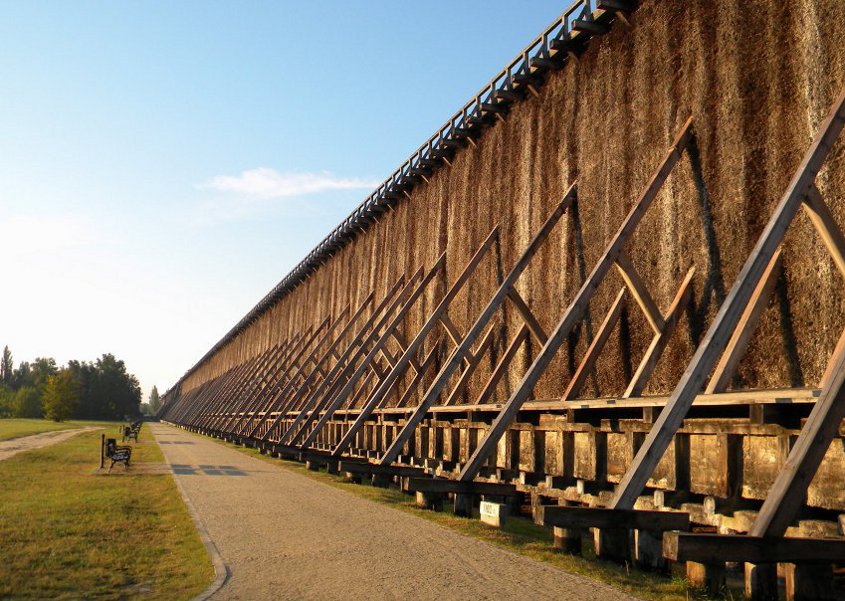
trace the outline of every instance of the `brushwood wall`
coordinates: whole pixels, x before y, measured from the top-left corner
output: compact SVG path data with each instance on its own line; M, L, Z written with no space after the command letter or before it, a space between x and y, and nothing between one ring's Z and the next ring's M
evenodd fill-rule
M380 300L401 275L432 265L445 250L447 267L409 316L403 330L410 339L495 224L500 226L499 241L448 313L462 332L469 328L507 272L571 183L578 182L577 209L566 214L517 286L547 332L552 329L659 164L680 126L692 114L697 146L680 161L627 249L661 309L666 309L689 266L696 266L693 300L645 393L667 393L673 388L788 183L845 78L845 4L839 0L646 0L629 16L630 27L617 21L608 34L592 38L585 53L548 76L537 97L528 96L457 155L394 207L183 380L184 393L350 305L354 307L372 290ZM784 272L734 382L744 388L815 385L845 324L844 284L807 218L799 215L784 244ZM652 336L648 324L631 302L581 397L610 396L621 393ZM534 391L537 398L558 397L589 341L589 327L584 327L570 340ZM840 224L845 224L845 145L838 144L817 182ZM590 305L594 331L623 282L612 273ZM537 351L536 345L525 347L497 392L497 401L509 394ZM522 321L511 309L496 324L492 365ZM480 373L464 394L473 399L487 374Z

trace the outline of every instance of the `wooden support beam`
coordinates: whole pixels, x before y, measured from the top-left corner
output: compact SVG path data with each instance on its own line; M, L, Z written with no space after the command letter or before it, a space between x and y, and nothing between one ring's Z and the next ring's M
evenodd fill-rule
M475 402L476 406L486 404L495 392L499 382L504 375L520 347L529 337L531 333L529 327L524 323L518 331L499 360L493 371ZM492 328L488 331L493 332Z
M508 293L508 297L522 317L535 339L541 344L545 344L548 338L548 336L523 298L515 288L511 288Z
M615 264L633 297L636 301L653 330L657 335L664 330L664 321L656 304L648 291L646 286L626 252L621 251L616 259Z
M690 296L692 292L691 282L695 272L691 267L678 290L666 314L663 318L663 328L659 333L655 334L622 398L628 398L639 396L645 388L647 383L675 330L680 317L689 305Z
M679 160L692 135L692 118L684 124L662 162L621 226L568 308L518 386L459 475L460 480L470 481L476 476L496 447L500 438L510 425L522 405L532 393L535 386L564 341L583 317L598 286L615 263L627 241L633 233L660 190L663 184Z
M420 369L416 374L407 388L403 393L398 402L396 407L403 407L407 406L408 401L422 381L425 376L434 364L436 358L439 344L435 343L422 363ZM378 408L382 408L387 397L378 403Z
M370 335L373 326L390 304L396 302L397 293L401 297L405 278L402 274L358 330L326 377L314 390L306 390L307 386L301 386L287 398L280 397L283 401L272 410L278 413L265 434L260 439L266 442L291 409L304 398L308 398L306 405L314 403L335 380L337 375L345 368L347 359L351 357L364 338ZM336 340L337 344L341 344L347 333L351 330L352 324L349 324L349 328L344 330L344 336ZM413 281L423 273L419 270L410 280ZM311 373L305 382L313 381Z
M683 512L648 510L617 510L605 508L589 507L540 505L534 508L536 523L566 528L602 528L639 529L654 531L686 531L690 529L690 518L688 513Z
M812 185L809 189L802 205L811 222L817 231L841 275L845 278L845 237L840 229L816 186Z
M452 376L471 351L473 344L485 329L492 316L497 312L518 279L565 212L576 199L576 185L572 184L560 202L545 222L504 280L457 348L452 353L439 373L424 395L420 403L384 454L380 463L388 465L394 462L401 452L403 447L448 383Z
M668 532L664 534L663 551L665 557L674 561L692 561L704 564L734 562L767 563L830 563L845 561L845 539L822 539L789 537L773 538L754 536L680 532Z
M349 446L357 433L375 409L387 395L396 380L400 379L406 372L410 358L414 357L432 329L439 323L444 324L443 318L447 315L447 311L453 300L469 280L477 267L492 247L497 238L499 229L497 224L491 231L473 255L459 276L446 293L440 302L417 333L394 369L374 393L344 436L332 451L335 456L342 454Z
M262 360L237 389L233 389L232 394L220 404L218 413L204 422L205 426L221 431L226 432L227 425L251 396L263 380L264 376L278 357L282 346L277 344L271 347Z
M477 350L468 356L468 365L462 373L457 383L443 404L447 406L455 404L457 399L462 395L470 379L475 372L483 357L491 346L493 339L494 331L491 327L482 339Z
M782 267L782 248L778 247L771 259L758 284L755 288L733 334L728 342L720 360L705 390L705 394L721 393L728 389L759 321L767 306L778 279L778 275Z
M325 405L324 412L313 428L303 439L301 446L305 449L311 444L318 433L331 418L335 411L342 406L349 396L362 375L374 358L384 347L393 332L400 324L433 279L445 267L445 250L433 266L425 275L387 326L361 364L350 377L349 381L332 400ZM316 416L316 411L304 421L299 431L289 438L290 444L294 444L300 439ZM379 327L376 331L381 331Z
M314 330L307 334L302 340L303 342L292 356L292 361L297 364L300 362L318 336L329 323L331 318L327 317ZM229 427L232 422L231 418L224 428L217 428L225 432L229 432ZM239 406L233 418L237 417L237 414L247 405L245 403Z
M576 398L584 384L588 375L593 372L595 364L599 356L611 334L620 316L625 303L625 296L626 288L622 287L617 295L578 367L561 398L566 401Z
M298 432L298 428L306 421L312 421L327 402L335 396L341 387L348 384L351 372L355 369L358 360L366 354L370 342L411 293L423 276L423 270L421 266L396 295L392 292L384 298L376 311L370 317L344 352L344 361L336 364L324 382L297 408L298 412L292 423L279 435L279 442L288 443L290 438ZM293 406L289 404L284 413L280 413L280 418ZM372 354L371 361L378 352L377 348ZM404 275L399 281L404 282Z
M793 219L845 124L845 89L843 89L798 169L707 333L675 389L668 404L660 414L636 455L632 464L618 485L611 504L617 508L631 508L672 440L704 382L721 355L754 291L782 240L786 230ZM786 513L777 510L771 503L780 501L792 487L790 482L793 478L781 471L782 480L778 495L767 497L769 517L764 525L767 532L776 511L780 516L776 530L780 529L784 521L791 521L793 514L786 520ZM827 407L836 400L839 391L832 382L827 394L817 402L814 411Z

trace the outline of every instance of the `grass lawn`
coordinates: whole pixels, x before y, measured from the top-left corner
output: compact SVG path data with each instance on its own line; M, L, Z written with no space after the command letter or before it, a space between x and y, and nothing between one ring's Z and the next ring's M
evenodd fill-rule
M7 419L0 419L0 441L51 431L55 431L82 427L94 424L96 422L80 421L54 422L44 419L9 418Z
M52 446L22 453L0 463L0 587L0 599L187 599L201 592L214 578L212 565L170 475L122 474L123 465L116 466L110 476L95 476L101 431L91 431ZM143 427L139 444L133 446L132 463L163 462L163 457L148 428ZM102 424L112 436L117 430L117 424Z
M346 482L342 477L325 473L306 470L302 463L263 456L255 449L246 448L216 440L216 442L230 446L240 451L349 492L412 514L538 560L550 563L568 572L580 574L606 583L640 598L657 600L686 601L693 599L709 599L703 592L688 589L684 576L676 575L671 578L631 569L610 562L598 561L586 544L584 557L568 555L553 549L551 529L536 525L528 518L511 518L502 529L487 526L476 519L467 519L455 516L449 508L441 513L417 508L413 498L394 488L386 489ZM743 598L740 593L732 598Z

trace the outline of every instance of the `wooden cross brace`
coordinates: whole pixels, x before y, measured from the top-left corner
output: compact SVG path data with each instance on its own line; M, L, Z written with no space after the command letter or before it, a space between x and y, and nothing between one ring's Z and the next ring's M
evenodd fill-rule
M407 372L408 367L416 356L430 332L439 324L444 328L448 336L458 345L460 333L448 317L448 308L470 278L479 264L492 247L498 234L498 224L492 230L471 258L457 279L449 289L412 340L398 362L380 385L370 395L361 411L343 437L331 452L335 456L341 455L353 441L357 433L372 413L388 396L394 387ZM422 373L421 368L416 368L416 375L411 384L412 388L421 381ZM433 360L433 350L424 362L428 363ZM403 398L408 394L409 387Z
M404 445L409 439L430 408L440 396L459 367L472 352L473 345L487 328L490 321L499 310L520 277L562 216L576 199L576 185L572 184L561 201L549 216L505 278L484 309L448 359L423 396L421 401L380 460L380 465L389 465L394 462L401 452Z
M619 259L625 245L634 232L670 174L679 161L693 136L691 117L682 127L665 157L595 266L534 361L513 393L458 476L461 481L472 481L495 450L499 440L510 425L525 401L530 397L536 384L567 337L584 318L590 302L602 280ZM657 323L658 314L651 311L652 318ZM631 287L636 287L637 282L631 282Z
M405 276L401 275L385 296L356 332L351 342L347 345L326 377L312 391L310 385L316 375L312 372L306 379L306 383L310 386L303 386L291 391L289 396L280 395L279 400L273 407L272 411L277 412L276 417L261 437L263 441L267 441L285 418L290 410L301 405L304 398L306 405L315 401L327 388L331 386L337 375L346 365L347 360L354 352L360 341L369 335L374 325L391 304L396 303L396 299L401 297L405 284ZM345 329L344 336L340 337L329 351L332 356L335 348L345 340L345 335L351 329ZM420 275L422 271L418 271L410 280L415 281ZM297 419L305 418L301 411Z
M304 438L300 446L305 449L311 444L319 432L331 418L335 411L345 403L369 365L405 319L408 313L437 274L445 268L445 250L433 266L408 297L406 301L398 312L382 331L381 326L375 331L382 332L378 339L359 367L349 376L349 380L336 396L329 401L327 396L324 403L325 409L314 427ZM318 412L316 409L305 421L302 427L290 440L290 444L294 444L305 432L309 425L315 418Z
M744 330L749 320L742 324L756 293L766 282L787 229L801 206L805 208L840 270L844 270L842 234L831 218L814 185L817 176L845 124L845 89L843 89L824 122L709 329L671 396L637 453L632 464L620 482L611 503L613 508L631 508L678 429L706 379L736 334L737 328ZM845 344L840 340L825 375L825 383L813 409L760 511L751 532L755 536L782 536L791 523L804 500L807 488L845 415Z

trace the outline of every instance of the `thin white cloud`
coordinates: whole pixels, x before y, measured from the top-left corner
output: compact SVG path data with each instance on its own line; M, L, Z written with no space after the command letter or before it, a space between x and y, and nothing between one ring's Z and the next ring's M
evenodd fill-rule
M316 173L288 171L282 172L265 167L247 170L236 176L216 176L201 186L201 188L268 199L293 197L333 190L345 190L375 188L380 182L374 180L359 178L346 178L338 177L328 172Z

